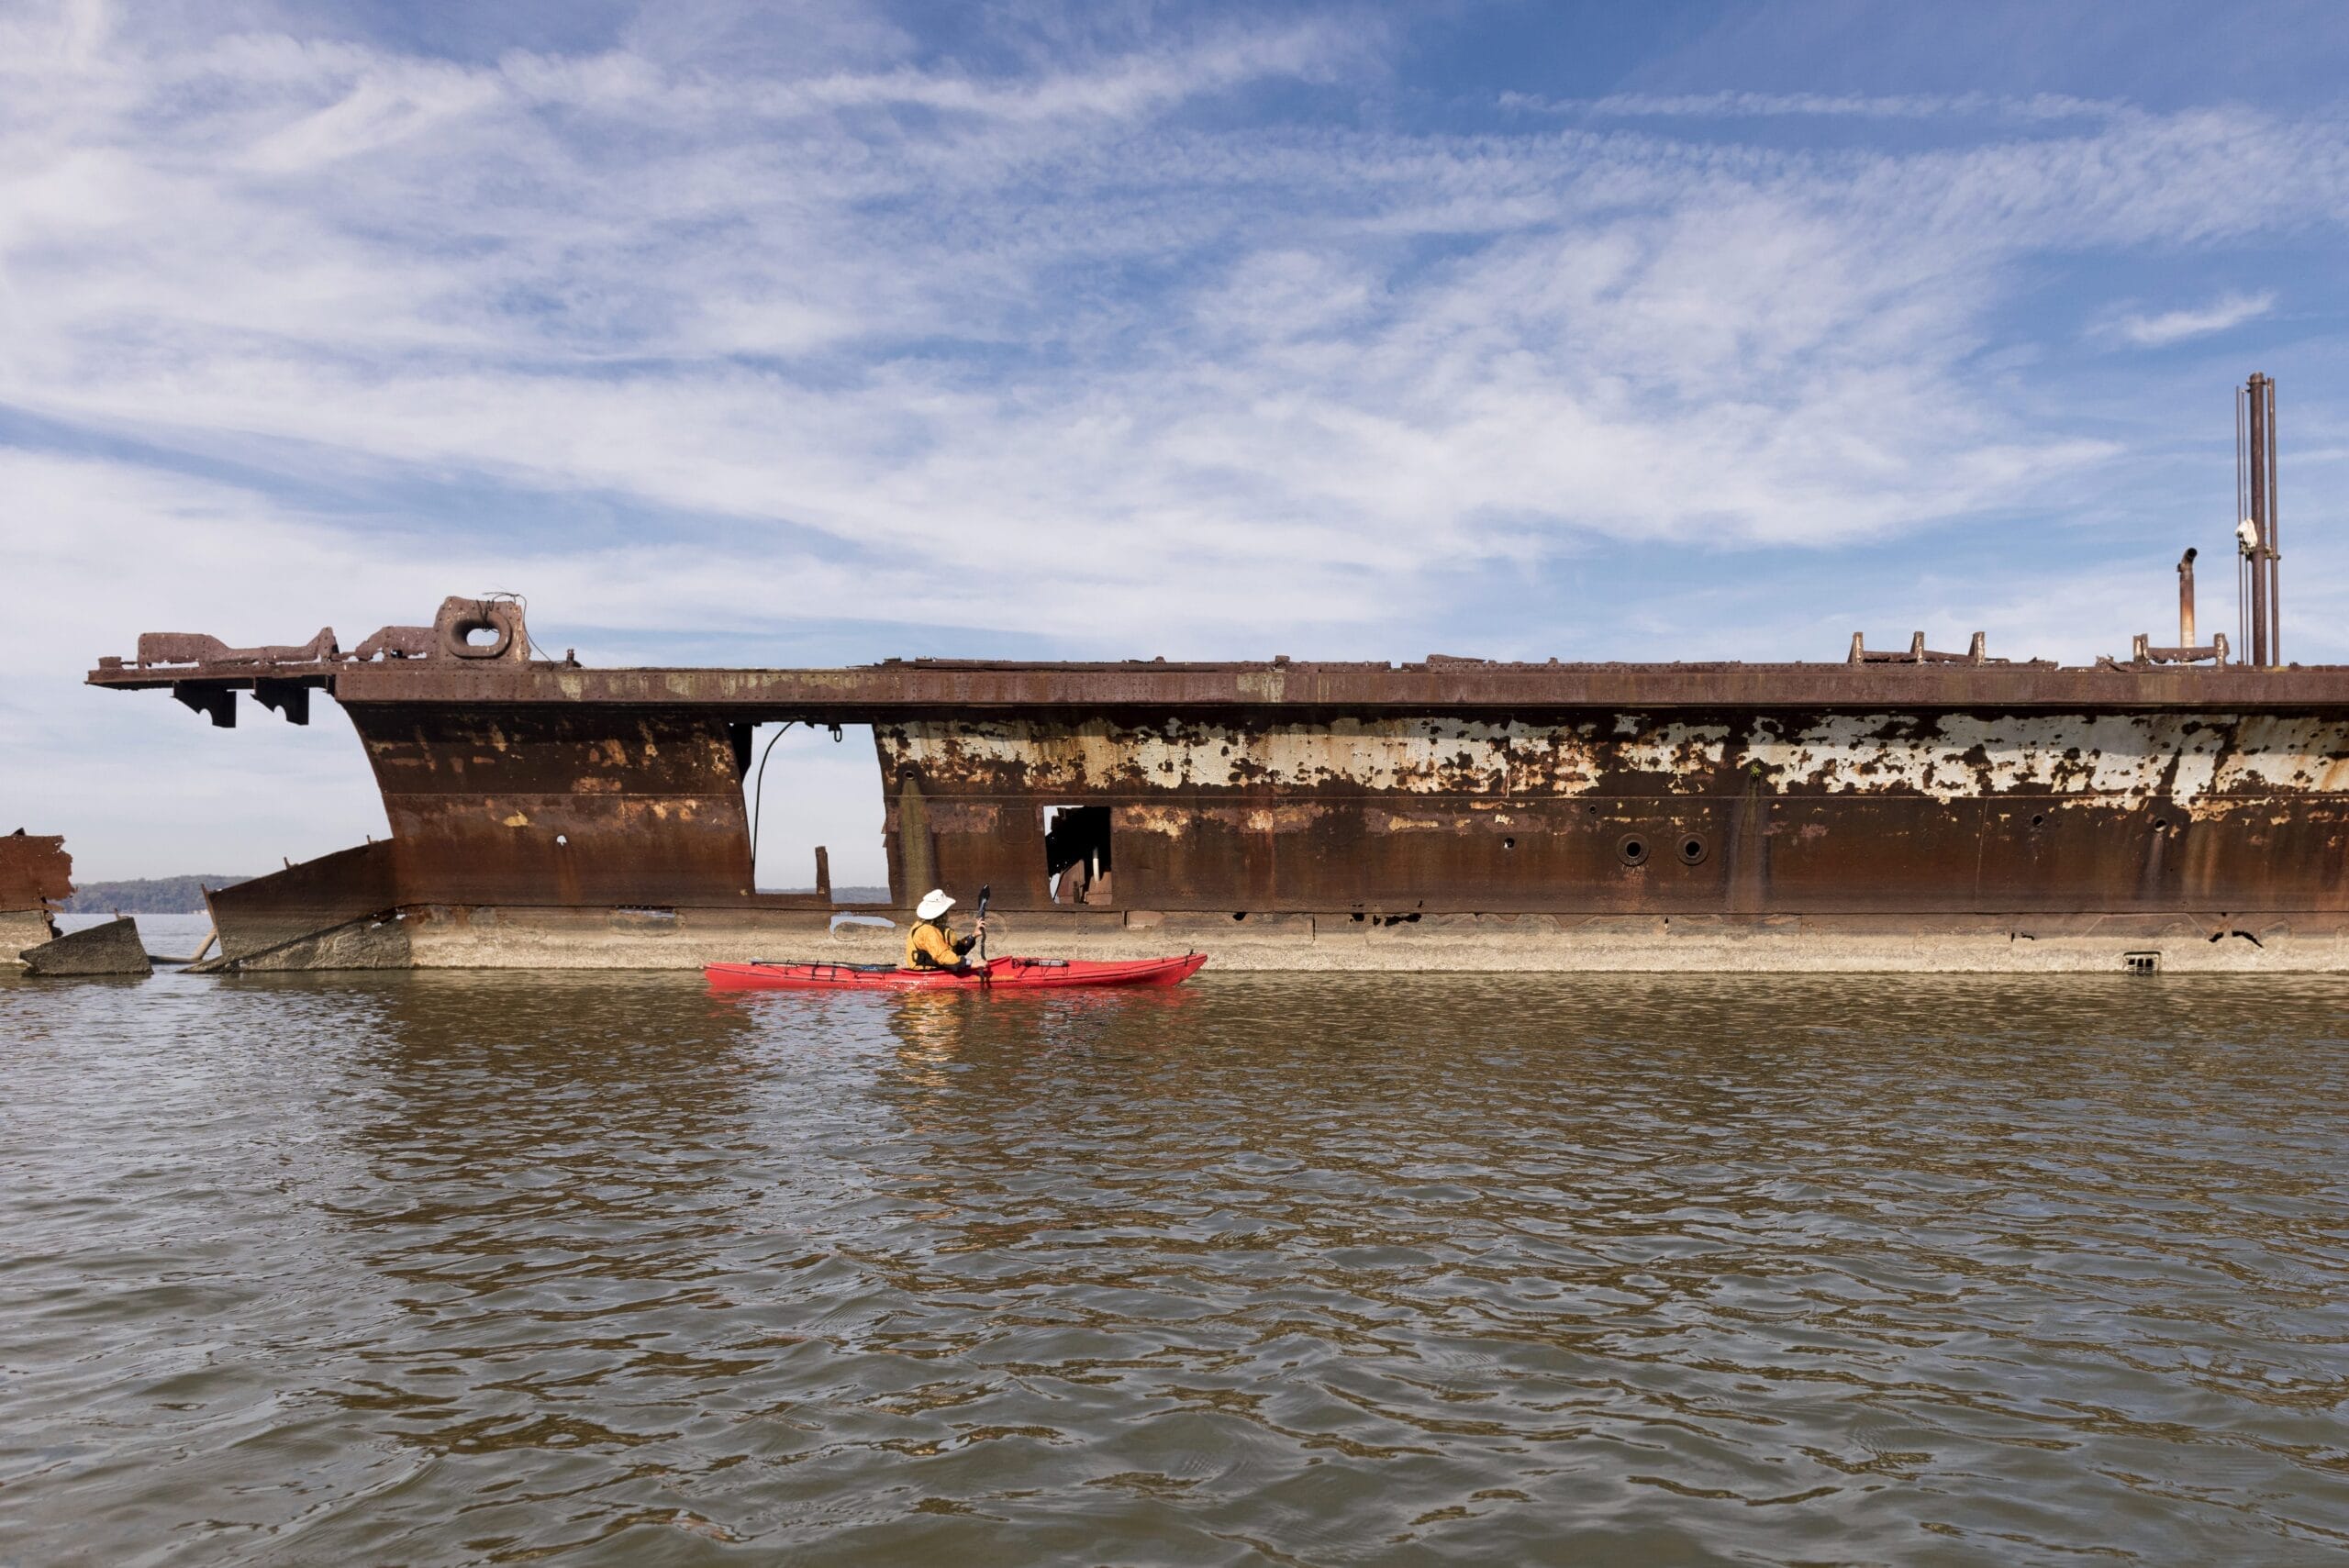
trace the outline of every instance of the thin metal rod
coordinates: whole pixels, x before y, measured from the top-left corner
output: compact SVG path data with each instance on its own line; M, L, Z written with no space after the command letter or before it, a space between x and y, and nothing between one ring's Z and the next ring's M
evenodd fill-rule
M752 793L751 829L751 884L754 892L757 880L756 861L763 798L763 772L767 759L774 745L796 721L784 721L761 751Z
M2278 541L2277 454L2274 379L2265 379L2266 415L2264 424L2266 439L2266 521L2263 535L2268 566L2269 651L2271 663L2279 666L2283 663L2280 644L2281 617L2280 602L2280 549Z

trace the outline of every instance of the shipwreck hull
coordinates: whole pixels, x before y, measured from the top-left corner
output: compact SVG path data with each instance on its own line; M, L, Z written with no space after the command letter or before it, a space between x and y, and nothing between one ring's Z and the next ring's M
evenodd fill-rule
M896 939L873 928L835 929L829 895L756 895L743 790L757 724L871 725L880 770L893 909L933 885L992 889L1006 943L1085 957L1132 957L1178 942L1208 950L1219 967L1970 969L2121 966L2339 968L2349 921L2349 670L2107 662L2090 670L1952 655L1792 665L1331 664L1026 664L914 660L839 670L594 670L536 657L511 605L451 600L436 629L387 628L368 641L381 657L342 657L327 631L306 646L229 651L209 638L141 639L145 662L103 662L93 684L165 688L217 724L235 723L240 691L298 722L321 691L350 715L382 791L392 837L213 895L225 962L248 968L459 964L695 966L718 958L886 955ZM1052 903L1053 834L1082 817L1101 874L1085 906ZM499 634L484 658L462 639L465 627Z

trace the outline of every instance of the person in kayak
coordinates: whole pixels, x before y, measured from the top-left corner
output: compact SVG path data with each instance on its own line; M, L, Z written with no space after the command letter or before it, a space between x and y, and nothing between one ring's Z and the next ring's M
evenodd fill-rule
M973 936L957 938L945 924L944 916L956 901L941 890L934 889L923 896L916 907L917 922L907 934L904 968L921 970L959 968L985 931L985 915L976 921Z

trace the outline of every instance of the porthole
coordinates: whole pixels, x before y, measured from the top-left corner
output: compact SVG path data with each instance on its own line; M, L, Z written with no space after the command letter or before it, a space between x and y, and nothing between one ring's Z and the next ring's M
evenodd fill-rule
M1638 835L1625 837L1620 843L1618 850L1619 859L1627 866L1641 866L1649 859L1650 847L1645 838Z
M1678 845L1678 854L1684 864L1693 866L1700 863L1708 857L1709 848L1703 837L1694 834L1682 836Z
M2045 817L2043 813L2034 813L2030 819L2031 826L2035 828L2044 826Z

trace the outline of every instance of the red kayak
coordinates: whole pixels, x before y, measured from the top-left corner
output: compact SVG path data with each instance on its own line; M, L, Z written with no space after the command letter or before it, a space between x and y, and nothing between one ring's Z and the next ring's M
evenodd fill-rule
M1207 954L1192 953L1177 957L1122 962L1099 962L1001 957L985 963L948 970L917 970L884 964L753 961L707 965L705 973L712 988L722 990L793 989L906 991L1174 986L1196 973L1207 961Z

